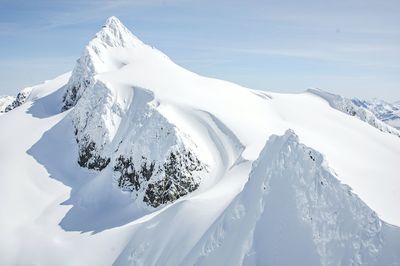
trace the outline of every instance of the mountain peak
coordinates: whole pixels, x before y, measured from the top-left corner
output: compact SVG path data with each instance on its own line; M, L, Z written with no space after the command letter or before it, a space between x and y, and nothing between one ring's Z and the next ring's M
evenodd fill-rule
M127 29L117 17L113 16L108 18L102 28L88 44L85 48L82 56L78 59L67 85L67 91L63 98L64 103L63 110L66 110L75 105L87 87L92 87L95 82L95 77L97 74L116 70L127 64L131 58L138 54L137 50L146 49L147 46Z
M112 16L107 19L105 24L103 25L101 30L97 34L93 41L97 42L97 40L106 45L112 47L116 47L139 46L144 44L127 29L121 21L115 16Z
M112 16L107 19L105 24L104 27L123 26L122 22L116 17L114 16Z

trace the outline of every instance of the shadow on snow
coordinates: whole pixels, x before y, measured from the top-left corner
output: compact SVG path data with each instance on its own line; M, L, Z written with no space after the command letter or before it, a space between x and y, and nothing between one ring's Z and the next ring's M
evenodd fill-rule
M61 109L62 103L62 99L65 92L66 87L64 86L59 89L58 89L51 93L43 97L37 99L33 101L32 105L30 107L26 112L30 114L34 117L39 118L47 118L51 116L59 114Z
M77 162L78 149L74 137L72 123L68 115L53 127L43 134L42 138L27 151L35 160L45 167L50 177L59 181L71 188L70 197L67 201L60 204L65 205L71 205L72 207L58 224L66 231L76 231L97 233L104 230L124 225L150 212L138 207L134 203L129 193L122 192L115 184L110 166L99 172L89 170L80 167ZM43 105L58 95L53 93L45 97L42 103L36 102L29 111L36 117L42 117L51 116L55 109L49 108L45 109ZM46 112L50 110L50 114Z

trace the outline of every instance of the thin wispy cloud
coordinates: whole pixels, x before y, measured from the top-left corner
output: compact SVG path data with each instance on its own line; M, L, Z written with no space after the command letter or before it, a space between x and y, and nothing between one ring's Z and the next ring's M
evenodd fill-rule
M400 47L385 45L350 44L337 46L331 44L318 45L319 49L315 47L285 48L267 47L241 47L208 46L198 47L199 50L205 50L212 51L216 53L230 53L257 56L276 57L301 58L311 60L315 60L335 62L340 62L355 65L373 67L371 66L379 67L400 68L399 59L400 61Z
M78 5L70 11L66 12L57 12L50 15L47 19L45 28L55 28L68 26L75 25L99 19L104 19L110 12L125 8L137 6L147 6L154 5L158 3L162 3L164 1L143 1L107 0L95 0L91 1L85 1Z
M198 73L226 79L256 88L283 88L294 91L301 91L310 86L309 78L301 78L321 75L315 85L319 87L330 86L333 80L327 76L339 77L350 72L360 76L375 76L374 81L381 80L381 87L391 87L383 97L400 99L400 78L398 74L400 64L400 2L393 0L382 1L372 0L351 0L327 1L305 0L299 5L298 1L291 0L273 1L232 1L141 0L131 1L125 0L55 1L40 0L27 2L19 0L0 2L2 6L0 13L0 61L16 59L14 65L24 66L23 58L28 66L33 58L73 58L69 66L80 56L82 49L109 16L116 15L143 41L158 48L179 64ZM356 95L369 87L370 94L379 94L379 90L374 90L362 79L354 79L353 89L348 90L348 95ZM20 79L13 81L0 75L0 89L17 90L21 85ZM348 85L337 83L349 81L338 78L336 85L343 88ZM48 79L44 70L37 77L43 79ZM0 72L8 70L6 64L0 64ZM64 70L61 63L51 69Z

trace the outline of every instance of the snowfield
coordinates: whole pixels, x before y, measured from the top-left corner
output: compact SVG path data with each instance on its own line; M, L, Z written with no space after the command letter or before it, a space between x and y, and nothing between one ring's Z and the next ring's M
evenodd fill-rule
M253 90L225 81L200 76L177 65L161 52L141 42L116 17L111 17L88 45L72 71L39 85L30 87L22 103L0 117L0 265L216 265L400 265L400 140L398 130L379 121L372 112L363 113L356 108L356 114L346 112L349 102L321 91L309 91L298 94L284 94ZM357 114L367 114L365 120ZM6 99L8 105L14 99Z

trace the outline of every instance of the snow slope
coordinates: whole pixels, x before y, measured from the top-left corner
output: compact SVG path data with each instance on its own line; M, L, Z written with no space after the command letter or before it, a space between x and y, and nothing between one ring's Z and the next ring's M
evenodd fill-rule
M113 16L89 44L72 72L33 87L24 105L0 116L0 235L2 243L0 250L0 264L83 265L170 265L199 263L219 265L222 260L231 259L232 264L257 264L267 262L291 263L290 259L306 264L367 263L398 264L400 214L397 209L400 198L399 160L400 138L383 132L359 119L332 108L325 99L313 93L283 94L251 90L229 82L199 76L173 63L168 57L138 40ZM162 166L172 162L168 152L191 150L206 171L190 171L197 189L180 194L185 185L173 183L159 206L144 204L145 190L131 189L139 179L140 188L155 184L169 174L153 175L145 182L133 174L135 167L143 163L141 155ZM92 140L97 149L89 149L88 161L99 157L111 160L100 167L90 167L81 160L87 138ZM121 171L116 168L120 155L134 162ZM185 172L189 164L188 160L178 161L175 175ZM126 173L130 184L121 187L119 180ZM289 249L293 257L287 256L283 248Z
M387 265L399 260L400 232L397 228L393 235L393 227L382 222L357 196L353 194L348 186L341 184L331 172L321 154L301 144L293 131L289 130L282 136L272 136L261 152L258 160L254 162L248 181L243 190L231 203L207 231L196 245L193 252L186 257L183 264L188 265L296 265L300 262L304 265L359 265L368 264Z
M0 96L0 114L5 112L5 110L7 107L8 106L14 101L14 97L10 96Z
M27 88L22 89L13 100L10 104L5 107L4 112L8 112L20 106L26 102L29 96L32 89L31 87L27 87Z

